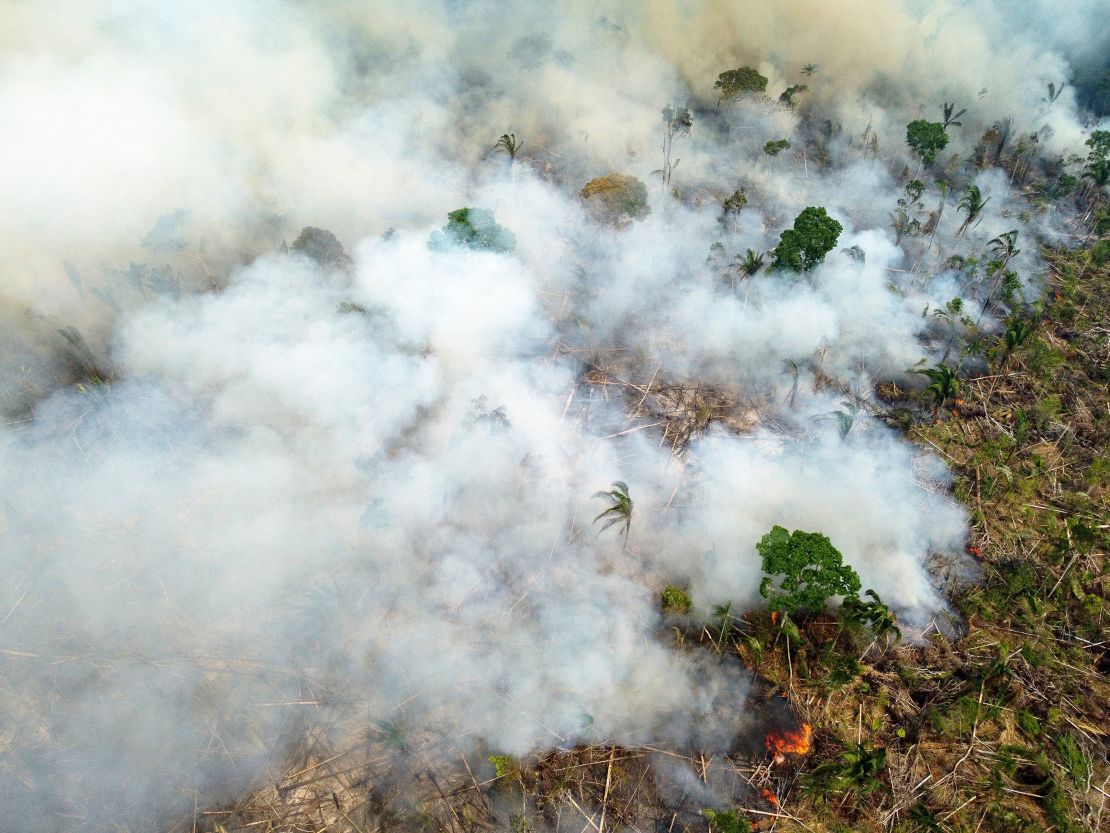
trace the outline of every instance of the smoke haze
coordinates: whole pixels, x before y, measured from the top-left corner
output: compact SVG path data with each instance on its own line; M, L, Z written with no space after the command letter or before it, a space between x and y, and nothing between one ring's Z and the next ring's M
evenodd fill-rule
M876 418L875 383L917 384L907 369L946 353L933 311L957 295L977 311L984 292L945 260L980 255L989 239L1018 228L1023 251L1012 262L1032 303L1041 271L1035 240L1067 240L1069 217L1032 209L1004 171L970 164L984 131L1008 117L1034 165L1079 154L1090 126L1069 85L1054 103L1042 97L1093 59L1084 49L1103 3L965 2L587 3L337 2L161 3L106 0L57 4L10 3L0 16L0 508L0 830L103 830L113 817L147 830L250 785L311 722L350 744L389 725L512 756L586 741L726 748L744 727L747 675L670 646L657 597L666 584L689 585L698 617L729 601L737 612L759 604L758 539L774 525L824 532L909 627L949 626L943 590L965 544L966 513L948 495L946 469ZM929 184L924 213L941 206L933 240L896 240L889 217L917 163L904 146L907 121L938 118L944 100L969 110L936 165L991 197L980 222L957 240L957 197ZM837 247L809 277L759 275L733 290L721 276L733 254L769 250L806 205L822 205L845 227ZM576 198L586 181L617 170L647 182L651 215L620 230L595 221ZM517 238L512 254L428 247L448 211L483 205ZM727 413L678 443L644 410L682 387L729 399ZM693 133L675 140L677 201L659 187L663 105L689 103ZM591 494L625 480L636 503L628 542L590 523L604 505ZM769 77L768 100L717 102L716 75L747 64ZM285 247L305 225L332 230L351 261L324 264ZM846 438L829 415L849 400L861 407ZM515 164L492 147L509 130L523 142ZM722 219L721 200L742 186L749 203ZM787 85L806 82L795 109L773 102ZM772 158L762 145L783 137L794 149Z

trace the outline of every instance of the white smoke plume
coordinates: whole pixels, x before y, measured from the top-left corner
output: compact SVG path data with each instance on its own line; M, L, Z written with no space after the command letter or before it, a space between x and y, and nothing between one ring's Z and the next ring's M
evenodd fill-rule
M353 740L386 725L514 755L587 741L727 747L744 725L745 675L669 646L656 599L666 583L688 584L700 616L729 601L738 611L759 604L757 540L773 525L826 532L864 580L918 629L948 615L935 559L956 559L964 546L965 512L945 494L946 470L862 409L845 437L827 417L847 398L868 405L876 381L911 382L906 369L945 350L931 313L956 294L977 305L985 289L941 265L950 255L978 256L993 236L1018 228L1023 252L1013 260L1033 301L1039 272L1036 239L1064 240L1069 218L1032 210L1000 169L977 174L967 166L984 131L1008 117L1036 165L1081 152L1087 125L1069 86L1055 102L1042 101L1046 84L1067 82L1077 28L1097 19L1099 3L1005 5L993 2L566 3L559 9L503 2L157 4L140 0L4 5L0 23L0 465L0 830L102 830L114 819L152 830L203 802L226 800L276 762L308 721ZM896 241L889 215L915 162L903 144L909 119L937 119L944 100L969 110L939 162L991 198L981 222L957 240L957 195L927 191L927 210L942 206L933 241ZM837 250L808 278L761 275L731 291L714 256L769 249L805 205L822 205L845 226ZM656 380L728 392L732 413L673 452L659 424L624 417ZM586 180L624 170L648 182L652 214L619 231L593 221L575 197ZM449 210L483 205L518 239L511 255L427 246ZM769 96L805 79L797 109L759 101L716 103L715 76L748 63L770 77ZM659 187L662 106L690 102L693 134L675 140L677 201ZM627 542L590 524L603 505L590 494L625 480L636 504ZM307 224L335 231L352 260L329 265L281 249ZM608 386L586 382L583 372L605 355L640 374ZM524 143L516 164L491 151L498 135L513 130ZM722 221L720 199L742 185L749 205ZM783 137L795 149L770 158L762 144Z

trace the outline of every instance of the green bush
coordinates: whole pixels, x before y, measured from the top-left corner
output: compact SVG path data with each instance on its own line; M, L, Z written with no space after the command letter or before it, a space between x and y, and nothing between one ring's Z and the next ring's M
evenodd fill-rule
M692 600L687 590L681 587L670 585L663 590L661 596L662 606L664 613L676 615L683 615L689 613L692 608Z
M515 249L516 239L512 232L496 223L492 211L480 208L461 208L448 214L448 224L440 231L433 233L428 245L434 250L441 251L460 246L474 250L501 253L511 252Z

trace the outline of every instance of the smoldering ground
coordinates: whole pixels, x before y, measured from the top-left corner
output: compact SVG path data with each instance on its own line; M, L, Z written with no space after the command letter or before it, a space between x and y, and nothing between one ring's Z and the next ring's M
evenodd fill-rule
M905 621L922 628L945 615L942 580L928 565L963 549L964 511L945 494L946 472L861 408L846 435L828 415L944 350L931 313L957 293L976 303L987 289L942 262L1016 226L1024 245L1016 259L1030 300L1037 294L1036 237L1062 239L1069 218L1028 212L1003 175L963 170L982 131L1006 115L1039 141L1030 158L1054 159L1080 145L1085 125L1069 90L1047 108L1039 90L1068 70L1068 24L1038 7L1003 37L984 23L993 4L856 5L822 13L825 27L873 41L874 50L843 50L804 19L813 4L703 5L679 14L668 4L572 4L554 20L523 5L194 4L176 11L133 1L5 8L0 32L0 151L2 305L0 500L3 824L22 831L159 825L199 804L228 800L272 767L310 726L325 726L337 747L384 734L515 755L588 741L727 749L746 728L746 675L669 646L655 599L666 583L688 584L701 617L717 604L756 605L760 572L754 543L774 524L823 531ZM971 110L952 144L954 177L978 181L992 200L980 224L961 236L953 197L930 239L895 242L888 216L902 192L904 123L952 95ZM712 251L768 250L801 207L822 204L845 225L839 248L808 278L762 276L731 289ZM743 432L717 423L674 450L649 419L626 420L630 406L651 402L653 379L730 390ZM619 231L592 220L574 197L586 178L627 169L650 183L652 215ZM518 239L513 254L428 249L429 235L460 205L486 205ZM805 103L739 102L714 107L716 73L751 62L782 88L817 63ZM676 140L678 202L657 186L662 105L691 101L694 132ZM351 265L326 266L280 248L308 223L330 227L350 248ZM604 506L590 494L625 480L636 503L627 540L590 523ZM763 142L786 137L802 148L820 136L828 158L766 157ZM498 133L513 129L525 143L515 166L490 151ZM750 204L723 221L717 197L743 185ZM615 388L584 378L591 362L609 367Z

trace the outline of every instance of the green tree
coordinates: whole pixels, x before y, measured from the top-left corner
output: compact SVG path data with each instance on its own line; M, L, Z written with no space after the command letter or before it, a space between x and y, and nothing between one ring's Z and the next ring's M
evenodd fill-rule
M461 208L448 214L448 224L440 231L433 233L428 245L433 249L441 251L456 246L461 246L474 250L501 253L511 252L515 248L516 239L512 232L496 223L492 212L487 209L477 208Z
M825 535L814 532L795 531L791 533L777 525L756 544L762 559L762 569L765 574L760 586L760 594L767 599L772 610L790 614L798 610L818 611L824 607L831 596L856 597L861 587L860 578L852 567L844 563L842 556Z
M766 154L773 157L778 155L783 150L789 149L791 145L790 141L786 139L769 141L764 145L763 149Z
M947 145L949 140L943 124L919 119L907 124L906 139L907 143L911 150L919 156L925 164L931 164L935 161L937 153Z
M789 85L784 92L779 96L779 101L787 106L791 107L795 104L794 100L794 96L808 91L808 85L803 84Z
M1093 162L1106 160L1110 160L1110 130L1095 130L1085 143L1090 149L1088 156L1088 162Z
M824 207L807 207L796 218L793 227L782 232L779 243L773 251L774 259L772 269L784 269L800 272L812 270L824 260L825 255L835 247L843 228L839 222L829 216Z
M748 198L743 187L736 190L733 194L724 200L723 205L723 218L740 213L748 202Z
M340 267L350 265L351 261L344 251L343 247L334 234L327 230L313 227L304 227L290 248L293 251L298 252L324 266L329 267Z
M713 88L720 90L718 107L721 101L726 101L738 95L752 93L764 93L769 80L752 67L742 67L721 73Z

